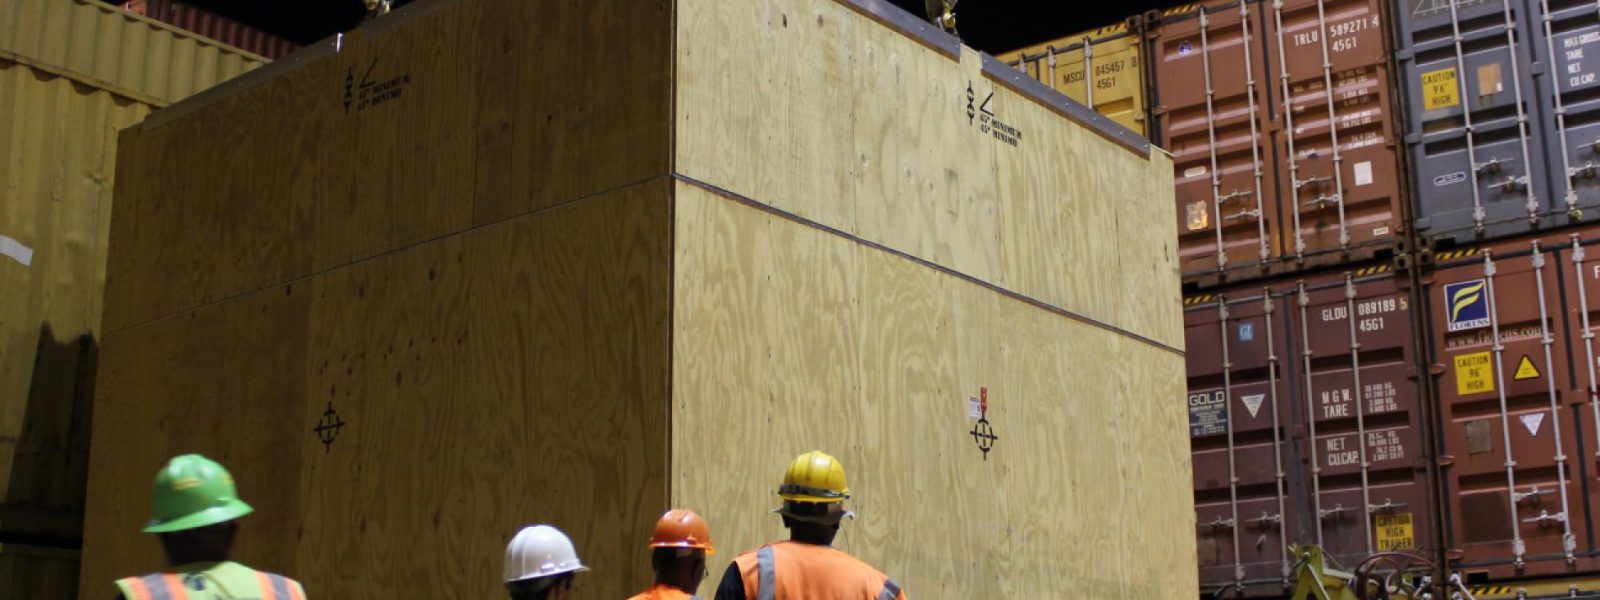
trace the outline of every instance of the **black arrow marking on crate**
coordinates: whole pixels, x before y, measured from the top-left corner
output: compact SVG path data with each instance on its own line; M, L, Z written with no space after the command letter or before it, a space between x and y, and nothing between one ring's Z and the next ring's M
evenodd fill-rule
M340 431L345 424L334 409L330 401L327 408L320 418L316 427L311 429L325 446L325 453L331 450L331 445L338 436Z

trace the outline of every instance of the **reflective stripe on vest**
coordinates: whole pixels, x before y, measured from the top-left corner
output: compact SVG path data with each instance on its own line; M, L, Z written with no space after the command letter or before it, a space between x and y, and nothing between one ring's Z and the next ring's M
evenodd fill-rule
M188 595L179 576L171 573L149 574L138 578L129 578L122 580L132 591L135 597L128 600L188 600Z
M878 600L894 600L899 596L900 590L898 585L890 579L886 579L883 588L878 596Z
M757 551L758 573L758 600L775 600L775 558L771 546L763 546Z
M142 579L137 577L130 577L117 581L121 586L125 587L133 596L125 600L152 600L150 591Z

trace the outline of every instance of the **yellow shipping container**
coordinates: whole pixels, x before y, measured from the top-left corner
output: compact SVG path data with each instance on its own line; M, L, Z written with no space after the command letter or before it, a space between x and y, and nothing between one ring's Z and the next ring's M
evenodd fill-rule
M1045 43L1021 49L999 56L1001 60L1069 97L1111 118L1117 123L1146 137L1146 86L1143 74L1144 57L1141 38L1135 28L1139 18L1135 17L1125 22L1067 36Z
M0 0L0 532L70 544L79 533L87 475L89 424L118 130L139 122L149 112L258 66L264 59L102 3L85 0ZM70 598L77 579L76 551L49 546L27 547L7 543L0 551L0 598Z

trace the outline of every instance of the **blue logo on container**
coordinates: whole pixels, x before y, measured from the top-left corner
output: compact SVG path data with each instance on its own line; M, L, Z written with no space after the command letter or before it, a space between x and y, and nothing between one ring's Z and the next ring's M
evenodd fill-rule
M1253 341L1253 324L1248 322L1239 324L1238 333L1239 341L1244 342Z
M1485 279L1478 279L1458 283L1448 284L1444 287L1444 295L1448 329L1451 332L1484 327L1489 325L1488 303Z
M1193 44L1188 41L1183 41L1178 45L1177 49L1179 56L1186 56L1193 52Z

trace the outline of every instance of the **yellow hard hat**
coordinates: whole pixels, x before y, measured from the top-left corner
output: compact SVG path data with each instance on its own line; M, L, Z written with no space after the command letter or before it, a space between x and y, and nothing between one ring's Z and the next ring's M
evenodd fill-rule
M778 492L784 500L795 502L831 503L841 502L850 497L843 466L835 457L820 451L811 451L796 457L789 466Z

